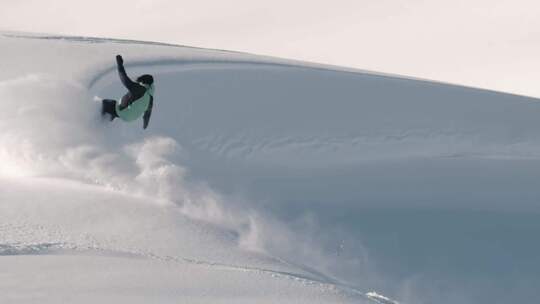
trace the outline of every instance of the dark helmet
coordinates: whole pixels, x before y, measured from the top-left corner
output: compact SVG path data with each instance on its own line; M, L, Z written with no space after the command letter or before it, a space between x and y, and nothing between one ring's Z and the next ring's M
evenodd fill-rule
M137 78L137 82L149 85L152 85L154 81L153 76L148 74L144 74L146 75L142 75Z

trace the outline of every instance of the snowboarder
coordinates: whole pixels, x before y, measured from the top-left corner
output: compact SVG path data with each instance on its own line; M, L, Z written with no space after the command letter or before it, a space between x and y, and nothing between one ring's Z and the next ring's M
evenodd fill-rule
M143 128L146 129L148 125L152 110L153 104L154 84L153 76L148 74L137 77L137 82L133 82L127 75L123 63L123 59L121 55L117 55L116 58L118 71L120 79L123 84L129 91L122 97L120 102L110 99L106 99L102 100L102 115L109 114L111 117L111 121L118 117L124 121L128 122L133 121L143 116Z

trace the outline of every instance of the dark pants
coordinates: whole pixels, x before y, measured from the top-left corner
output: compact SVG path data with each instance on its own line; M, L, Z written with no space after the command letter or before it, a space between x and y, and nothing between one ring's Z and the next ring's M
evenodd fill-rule
M104 115L107 113L111 115L111 120L113 120L118 117L119 117L116 111L116 106L117 100L105 99L103 100L102 101L102 115Z

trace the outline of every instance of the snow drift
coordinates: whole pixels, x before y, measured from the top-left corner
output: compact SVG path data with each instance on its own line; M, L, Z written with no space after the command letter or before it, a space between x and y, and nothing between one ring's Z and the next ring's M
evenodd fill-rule
M538 247L531 241L540 227L537 203L538 191L540 104L534 99L488 91L245 54L132 41L16 34L10 33L0 39L6 60L0 70L0 96L5 110L0 113L0 258L4 284L0 285L1 295L7 300L58 302L67 299L79 302L105 301L216 302L367 302L394 303L393 297L404 303L502 303L532 298L540 270ZM102 121L94 96L119 98L123 91L115 75L114 56L124 54L128 74L152 73L156 80L156 106L148 130L142 131L142 124ZM44 278L31 278L37 268L45 268Z

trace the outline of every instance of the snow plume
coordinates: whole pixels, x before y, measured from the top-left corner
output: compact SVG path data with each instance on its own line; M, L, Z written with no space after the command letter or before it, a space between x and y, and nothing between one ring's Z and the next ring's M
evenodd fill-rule
M165 206L178 206L182 213L192 218L224 226L237 232L242 239L243 230L249 235L252 221L247 211L241 212L241 207L235 207L231 202L225 210L224 198L202 183L190 183L187 178L187 170L179 164L186 156L178 142L172 138L160 136L151 136L141 140L132 128L122 129L117 122L110 123L99 117L99 103L93 101L88 89L79 83L62 80L48 74L33 74L0 83L0 96L4 110L0 112L0 176L68 178L104 187L127 194L145 198L149 202Z
M130 156L135 166L134 174L126 178L127 190L138 194L142 196L151 197L159 203L164 204L173 204L179 207L182 213L192 218L205 221L224 226L234 230L240 230L240 227L249 227L249 217L230 203L225 211L225 199L207 186L201 183L190 182L187 177L187 169L180 165L181 159L186 157L177 141L171 138L158 136L149 138L137 143L125 146L123 150L124 156Z
M77 83L58 79L50 75L38 74L32 74L21 78L0 82L0 97L3 109L0 113L0 174L34 175L38 175L57 170L55 158L69 147L79 145L84 142L89 143L95 141L96 132L91 132L91 123L96 117L81 114L87 113L93 109L92 105L83 101L87 99L87 93L84 87Z

